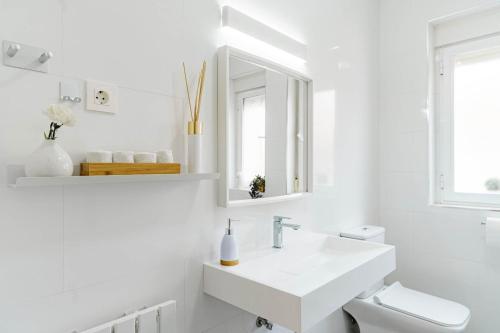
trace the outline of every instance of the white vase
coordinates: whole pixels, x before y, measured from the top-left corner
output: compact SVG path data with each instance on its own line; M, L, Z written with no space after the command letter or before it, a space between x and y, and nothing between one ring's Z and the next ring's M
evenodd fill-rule
M202 134L193 134L188 136L188 167L189 173L202 173L202 164L201 160L202 150Z
M25 166L25 174L29 177L46 177L69 176L73 175L73 163L70 157L65 150L61 148L55 140L44 140L40 146L31 154Z

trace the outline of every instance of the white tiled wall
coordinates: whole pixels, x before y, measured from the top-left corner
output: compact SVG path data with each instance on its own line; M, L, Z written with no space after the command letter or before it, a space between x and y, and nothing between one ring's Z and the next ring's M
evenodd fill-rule
M492 281L500 281L499 261L500 252L487 248L484 241L484 228L480 223L486 212L428 207L427 124L424 112L427 90L427 57L426 52L427 21L478 6L500 2L472 0L451 1L445 0L381 0L380 14L380 221L387 229L387 242L397 245L397 272L390 277L389 282L400 280L404 285L463 303L472 310L472 319L468 332L475 333L496 332L500 326L500 318L493 312L500 307L498 288Z
M82 161L86 149L108 149L155 150L170 146L181 161L184 154L185 103L181 67L182 60L193 73L204 58L208 60L208 79L202 119L205 123L204 158L206 170L216 170L216 50L222 40L219 31L219 3L215 0L145 0L141 1L53 0L0 0L0 38L48 48L54 52L49 75L0 66L0 309L0 332L5 333L66 333L115 318L124 312L171 299L178 300L179 333L223 332L228 333L254 332L254 317L202 293L202 262L216 259L225 218L231 216L243 218L237 226L243 249L271 245L271 218L273 214L289 215L309 229L334 232L347 225L377 222L377 102L378 2L370 0L331 0L296 1L238 0L224 1L306 42L309 46L307 70L315 82L315 94L324 96L316 106L315 136L317 193L313 199L272 206L225 210L216 208L216 182L199 183L102 185L14 190L6 188L6 165L25 163L26 156L39 144L47 122L40 112L49 104L57 101L59 80L74 80L83 90L84 80L92 79L114 83L119 87L120 109L116 115L87 112L81 105L74 108L79 122L75 128L63 128L60 133L61 143L76 162ZM312 329L313 333L344 332L342 313L338 312Z

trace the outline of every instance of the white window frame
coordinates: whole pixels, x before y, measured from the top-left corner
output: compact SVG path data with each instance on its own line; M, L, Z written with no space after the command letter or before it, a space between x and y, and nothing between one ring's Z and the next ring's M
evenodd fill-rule
M461 193L454 190L454 139L453 127L454 75L454 60L457 55L478 50L500 46L500 35L459 42L441 47L435 49L436 66L434 71L435 101L434 128L435 142L434 163L434 203L440 205L459 206L481 208L496 210L500 209L500 194L474 193Z
M236 146L239 148L236 151L235 178L236 184L240 184L235 188L237 189L248 190L248 186L241 186L240 175L242 171L242 153L243 149L242 134L242 123L243 119L242 114L244 106L244 99L249 98L260 96L266 96L266 91L265 87L258 87L247 90L235 93L235 102L237 111L235 120L236 130Z

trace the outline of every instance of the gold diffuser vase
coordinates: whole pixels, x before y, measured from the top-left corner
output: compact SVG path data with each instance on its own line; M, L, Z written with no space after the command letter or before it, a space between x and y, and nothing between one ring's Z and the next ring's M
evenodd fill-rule
M205 77L206 71L206 61L204 61L200 72L198 78L196 94L194 104L194 109L193 107L186 70L185 64L183 63L184 76L188 101L190 114L190 120L187 127L188 133L188 169L190 173L202 173L202 123L200 119L201 102L204 90Z
M188 135L201 135L202 133L202 122L200 121L189 121L188 124Z

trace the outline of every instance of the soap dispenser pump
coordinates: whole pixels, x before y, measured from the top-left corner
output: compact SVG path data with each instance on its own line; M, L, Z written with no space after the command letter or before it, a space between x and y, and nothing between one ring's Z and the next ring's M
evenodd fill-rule
M233 230L231 225L232 221L238 221L230 218L228 220L228 228L227 228L221 243L221 251L220 264L224 266L234 266L239 264L239 252L236 240L234 235Z

